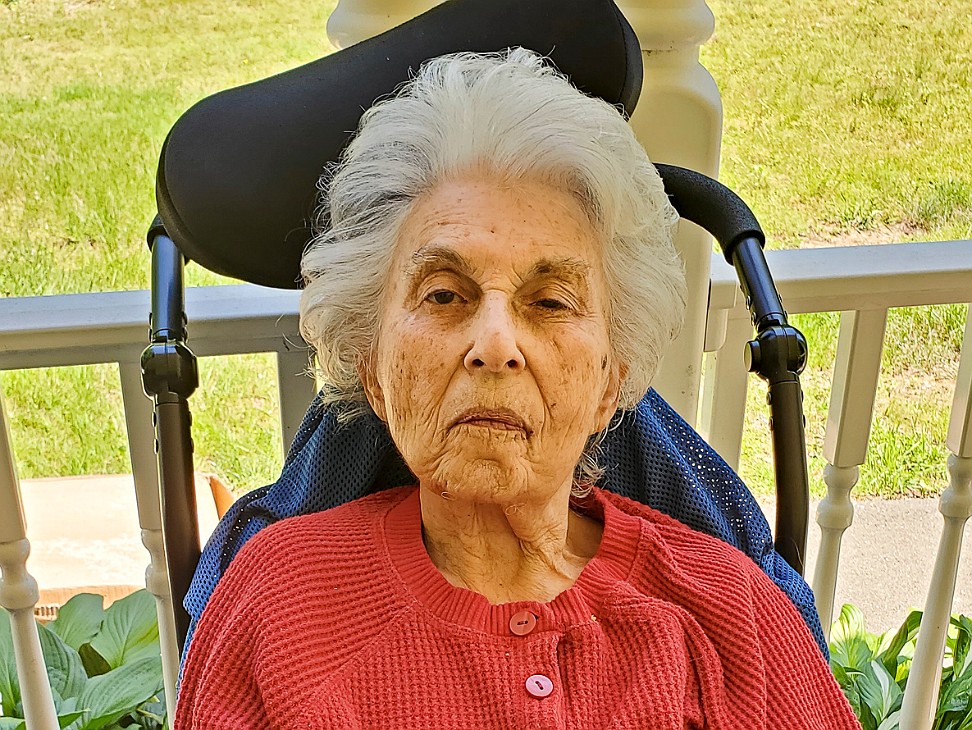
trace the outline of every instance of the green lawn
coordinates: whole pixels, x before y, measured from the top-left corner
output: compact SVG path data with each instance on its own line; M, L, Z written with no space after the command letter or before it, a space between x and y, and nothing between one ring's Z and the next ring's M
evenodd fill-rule
M294 6L216 0L140 2L133 0L0 0L0 218L0 297L147 287L149 271L143 233L154 212L154 171L163 136L182 110L205 94L306 62L329 51L324 25L333 2ZM751 203L776 247L850 240L935 240L972 237L972 39L961 3L938 4L928 0L739 2L714 1L718 30L701 55L722 89L725 107L722 177ZM888 494L935 492L944 485L944 431L966 308L958 306L892 313L872 449L862 479L861 492ZM27 477L128 471L117 373L109 366L4 373L1 377L22 477ZM194 400L198 462L242 489L271 481L279 467L272 362L264 355L202 362L203 387ZM808 431L816 448L822 437L838 316L799 317L814 350L807 377ZM755 414L746 433L744 474L759 492L770 484L761 419L762 385L751 384ZM189 285L221 283L220 278L189 266Z
M149 261L143 236L154 214L154 176L159 150L169 127L188 106L206 94L290 68L331 51L324 28L333 1L299 6L207 0L182 2L24 0L0 5L0 189L0 297L148 288ZM117 372L112 365L4 373L1 377L22 477L124 472L129 469ZM198 468L216 472L235 485L255 486L272 480L280 467L273 364L265 355L201 361L201 390L193 399ZM222 283L221 278L191 265L186 276L188 285Z
M967 13L958 3L894 0L788 0L779 3L711 1L717 31L700 55L722 90L725 112L722 179L750 203L776 247L876 241L972 239L972 35L966 33ZM857 492L887 495L920 494L940 491L946 480L944 437L967 307L960 305L891 311L870 449ZM796 320L811 344L811 362L804 380L811 455L811 474L819 494L823 464L820 458L839 315L797 316ZM767 491L772 483L762 383L752 382L742 474L756 491Z

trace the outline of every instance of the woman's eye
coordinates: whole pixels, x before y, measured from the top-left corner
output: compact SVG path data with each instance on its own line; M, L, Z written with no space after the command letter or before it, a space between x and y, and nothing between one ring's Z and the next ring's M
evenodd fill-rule
M563 302L557 299L545 298L546 299L541 299L535 302L536 306L550 310L562 310L567 308L567 305Z
M441 305L447 305L453 303L456 299L457 296L455 292L446 290L441 290L430 293L427 297L427 301L431 301L433 303Z

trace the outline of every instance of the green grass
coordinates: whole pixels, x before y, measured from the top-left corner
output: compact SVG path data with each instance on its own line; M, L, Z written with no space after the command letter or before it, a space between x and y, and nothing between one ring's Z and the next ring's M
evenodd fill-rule
M910 241L972 238L972 75L972 36L961 31L968 22L961 4L898 0L788 0L784 2L711 0L717 33L701 50L701 59L720 85L725 112L721 178L750 203L770 237L770 247L793 247L809 241L860 242L868 239ZM957 305L891 311L869 450L856 493L885 496L937 493L946 483L944 438L967 307ZM822 446L839 315L824 314L795 317L811 346L811 359L804 380L812 488L822 495ZM772 491L764 384L752 381L741 472L756 492Z
M169 127L184 109L206 94L309 61L329 51L324 24L334 0L302 6L218 0L163 0L149 4L131 0L3 0L0 4L0 215L0 297L146 288L149 268L143 234L154 212L154 173L159 149ZM901 240L936 240L972 237L972 40L961 3L938 4L927 0L788 0L784 2L711 0L718 30L701 55L722 90L725 109L722 178L750 202L775 246L795 246L806 240L838 239L891 226ZM861 492L887 495L935 492L944 484L944 429L966 308L955 306L892 312L871 451L862 473ZM113 365L2 373L0 379L11 420L19 468L23 477L120 472L129 470L117 373ZM272 358L257 355L201 362L202 387L193 400L198 468L213 471L242 489L272 480L280 465ZM798 317L814 350L805 382L811 451L822 442L838 315ZM753 382L743 473L758 492L771 485L761 383ZM190 265L189 285L216 284L226 281ZM819 490L820 460L811 463Z
M972 84L972 40L967 32L967 9L960 3L938 3L926 0L787 0L783 3L712 0L718 30L700 54L723 92L725 116L722 178L749 200L779 245L792 246L810 234L907 222L917 227L915 239L934 240L972 237L972 117L968 90Z
M0 173L0 297L147 288L149 261L143 236L154 213L154 176L159 150L168 128L190 104L211 92L262 77L319 57L330 50L324 26L333 3L325 2L304 6L216 1L143 3L136 0L85 1L21 0L0 5ZM108 365L2 373L0 380L9 414L19 471L22 477L126 472L129 468L117 368ZM193 398L198 469L215 471L235 485L255 486L274 479L281 463L272 358L260 355L201 361L202 390ZM191 265L186 272L188 285L222 283L226 280Z

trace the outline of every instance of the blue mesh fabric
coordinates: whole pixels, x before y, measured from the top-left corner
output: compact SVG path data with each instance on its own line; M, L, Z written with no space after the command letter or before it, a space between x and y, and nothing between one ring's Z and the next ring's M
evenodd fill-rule
M601 463L607 468L600 486L662 511L694 529L714 536L744 551L789 596L809 626L825 657L828 653L810 588L773 548L771 531L760 508L740 479L704 440L656 393L651 390L636 408L622 415L603 443ZM196 624L217 583L240 548L263 527L287 517L324 510L383 489L415 483L415 479L401 459L383 423L372 414L338 425L335 410L323 407L318 399L311 405L297 433L278 481L243 496L223 517L203 552L184 604L191 617L187 648Z

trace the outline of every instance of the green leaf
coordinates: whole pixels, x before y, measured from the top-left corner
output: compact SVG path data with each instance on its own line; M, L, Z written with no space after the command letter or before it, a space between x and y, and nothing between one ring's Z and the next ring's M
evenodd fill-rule
M82 717L87 713L84 711L73 711L62 714L58 714L58 719L59 727L63 730Z
M845 604L841 609L839 616L832 628L830 645L831 653L831 665L838 664L847 669L863 670L874 657L874 652L870 644L875 641L868 642L869 636L865 630L863 616L860 610L849 604Z
M913 609L889 643L880 653L878 657L890 674L897 678L897 667L911 656L912 652L904 652L905 646L911 644L916 638L920 624L922 612Z
M153 657L130 662L107 673L89 680L79 699L79 706L87 709L89 713L82 726L82 730L98 730L135 710L143 703L151 699L163 689L161 657Z
M38 624L38 630L41 647L52 689L62 698L75 697L79 695L83 689L87 680L87 676L78 653L64 642L59 636L45 626Z
M166 730L166 715L164 702L158 701L154 701L143 704L131 717L134 723L128 727L133 729L140 728L143 730Z
M902 692L894 680L894 678L880 661L874 660L868 666L863 675L859 684L862 702L868 707L875 721L879 723L886 719L894 710L900 708Z
M26 730L26 722L22 719L10 717L0 717L0 730Z
M956 728L955 730L972 730L972 705L970 705L969 712L961 722Z
M21 698L14 657L9 614L5 609L0 608L0 714L10 716L14 714L14 708Z
M898 730L899 726L901 710L899 709L887 716L878 727L877 730Z
M98 634L92 638L90 644L108 663L113 669L129 662L144 658L160 656L159 634L154 599L146 590L141 590L112 604L105 612L105 616Z
M954 630L954 638L949 636L948 642L952 657L954 672L956 676L964 675L967 671L972 671L972 633L972 618L962 615L953 615L950 622Z
M832 664L832 671L839 684L853 711L857 717L861 717L861 699L859 691L857 687L857 672L848 672L844 667L839 664Z
M97 634L105 615L102 596L93 594L79 594L74 596L59 609L57 618L48 624L48 628L55 632L67 644L76 650L89 641Z
M972 671L968 671L957 678L953 678L945 687L944 681L937 710L939 715L951 712L967 712L972 704Z
M833 625L831 633L831 641L834 642L844 641L850 638L855 639L863 639L865 633L865 626L863 614L858 608L850 604L844 604L841 608L837 621Z
M89 677L95 677L106 673L112 669L106 660L92 647L90 643L86 643L80 647L79 653L86 672Z

